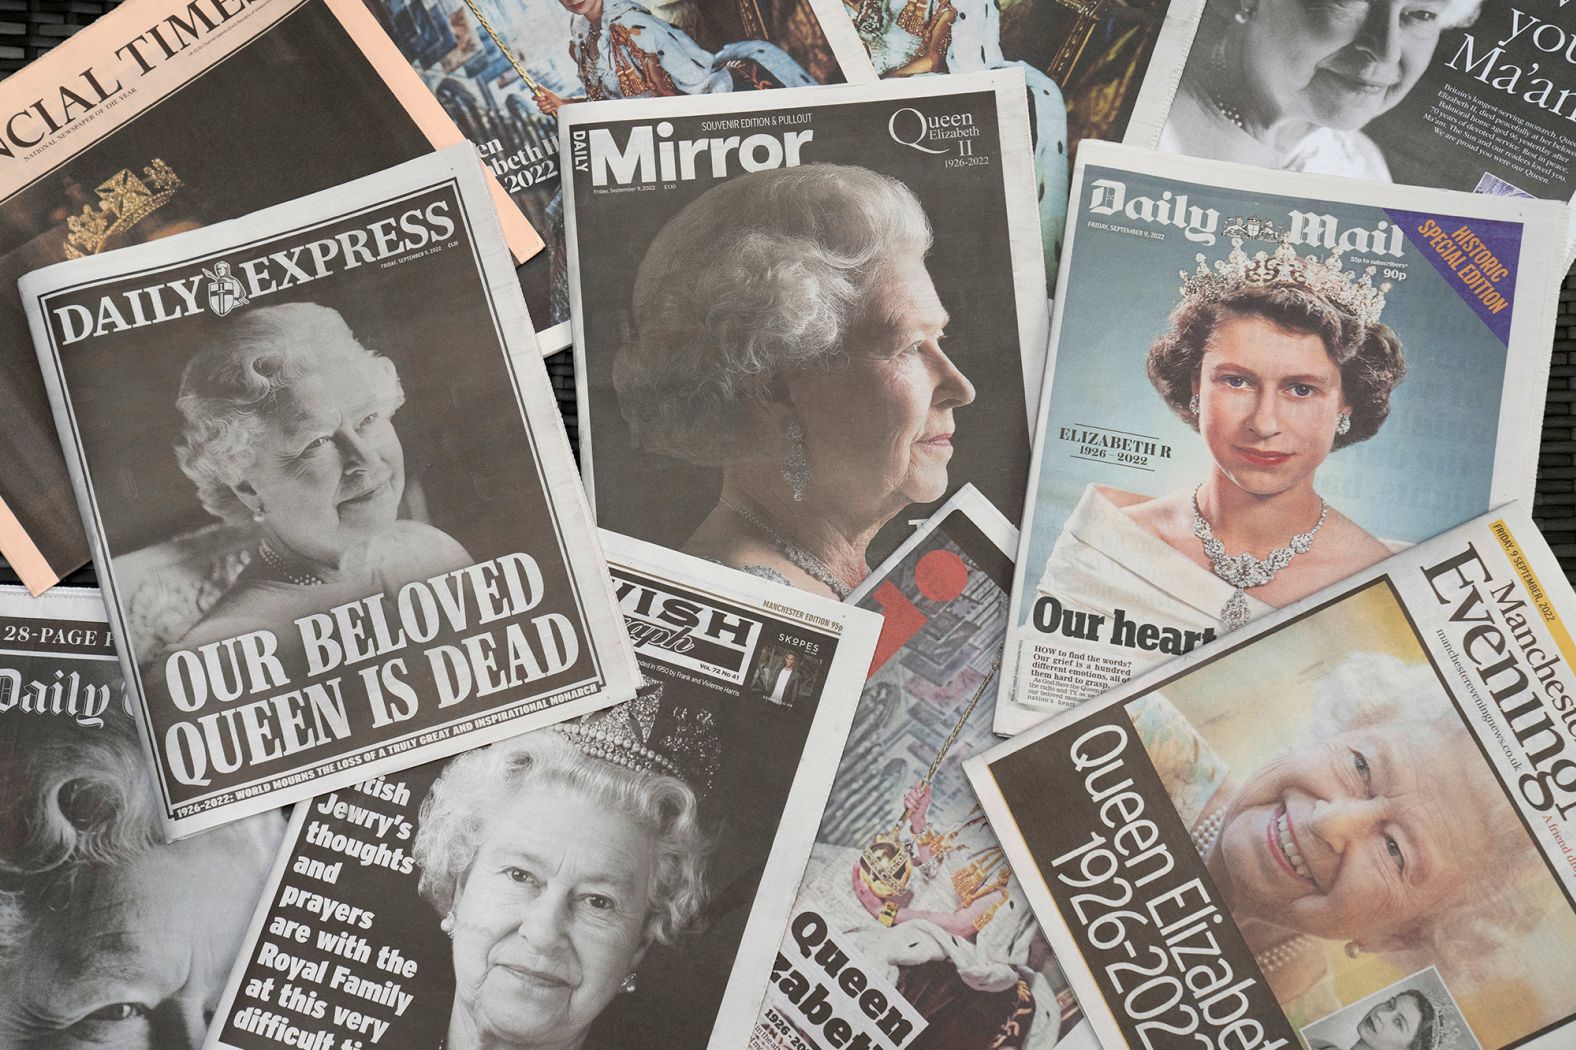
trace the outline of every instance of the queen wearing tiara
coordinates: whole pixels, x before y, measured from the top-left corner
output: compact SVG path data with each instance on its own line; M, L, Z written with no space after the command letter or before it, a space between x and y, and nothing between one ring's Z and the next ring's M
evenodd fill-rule
M1380 319L1386 288L1341 270L1339 258L1300 257L1285 239L1276 251L1249 257L1236 236L1228 259L1186 275L1168 327L1147 352L1147 374L1169 409L1200 434L1210 461L1205 475L1176 493L1153 497L1093 484L1086 489L1053 548L1036 590L1067 607L1112 616L1119 607L1128 619L1149 620L1203 634L1231 629L1359 571L1393 552L1319 495L1315 473L1330 453L1376 435L1389 413L1392 392L1406 372L1400 340Z
M574 724L552 727L462 754L445 768L423 803L413 854L421 870L419 890L441 916L440 926L452 941L455 992L444 1050L584 1050L625 1045L616 1033L593 1031L594 1022L619 995L636 992L641 962L651 945L670 943L696 926L707 897L706 868L709 850L697 811L719 767L719 745L709 711L662 703L661 687L647 687L636 699Z

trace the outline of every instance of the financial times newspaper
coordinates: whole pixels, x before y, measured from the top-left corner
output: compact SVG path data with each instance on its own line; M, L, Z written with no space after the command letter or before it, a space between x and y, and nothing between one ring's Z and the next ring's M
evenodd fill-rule
M1550 1050L1571 1045L1576 999L1573 826L1572 638L1569 621L1576 597L1524 508L1514 503L1443 534L1055 719L967 763L967 772L1105 1048L1199 1045L1324 1050L1388 1046Z
M34 272L21 285L105 592L126 678L155 769L166 831L178 836L628 699L638 681L543 366L509 359L509 353L536 345L475 150L464 144L347 185L170 240Z
M1122 141L1124 134L1149 135L1153 132L1128 127L1136 108L1154 110L1142 100L1158 93L1168 99L1175 82L1161 85L1149 73L1152 57L1184 51L1194 32L1203 0L1139 0L1131 2L1068 3L1060 0L822 0L814 0L826 24L839 20L852 27L882 78L1014 68L1022 70L1029 90L1043 240L1048 268L1053 276L1062 239L1069 169L1084 138Z
M990 721L1006 617L1015 529L974 490L967 486L946 503L862 585L850 602L884 615L882 632L771 975L759 1019L748 1044L753 1050L826 1050L847 1046L916 1050L970 1046L1095 1048L1096 1044L962 772L962 760L994 744Z
M872 80L869 63L846 18L819 20L810 0L733 0L688 4L634 0L612 0L596 9L568 0L436 0L365 0L366 5L486 162L546 242L548 248L519 271L544 354L570 346L569 306L558 154L558 111L563 105L598 99L654 98Z
M404 1047L530 1045L545 1031L569 1045L643 1050L739 1046L753 1013L751 996L765 981L834 771L881 627L878 616L604 532L615 590L646 681L637 699L605 711L330 793L300 806L205 1045L243 1050L285 1047Z
M7 904L0 944L0 1026L7 1046L168 1045L154 1033L181 1033L193 1046L202 1038L203 1015L190 1009L190 1002L218 1000L277 851L285 821L276 813L261 814L169 846L159 842L157 809L101 597L95 590L63 588L35 600L19 587L0 587L0 828L0 896Z
M732 96L576 105L559 114L572 169L566 182L582 468L599 525L738 567L750 566L824 593L845 595L948 495L971 482L1000 510L1020 508L1028 459L1029 403L1039 385L1047 317L1022 75L1009 71Z
M241 215L354 179L462 140L460 134L357 0L149 0L111 12L0 86L0 286L10 288L25 272L66 259L95 255ZM0 316L0 552L35 595L88 560L88 548L20 303L7 295ZM511 249L521 261L540 250L541 241L500 187L493 189Z
M1058 313L1016 573L1005 689L995 728L1006 735L1224 634L1506 500L1532 496L1566 209L1551 202L1377 186L1173 157L1102 143L1084 150L1074 190L1073 227L1058 293Z
M1576 30L1563 0L1427 0L1402 10L1391 5L1353 5L1327 10L1293 2L1252 3L1210 0L1189 43L1180 35L1157 53L1153 65L1156 91L1147 92L1128 142L1172 152L1313 173L1564 202L1576 201ZM1565 240L1566 261L1576 249L1575 229Z

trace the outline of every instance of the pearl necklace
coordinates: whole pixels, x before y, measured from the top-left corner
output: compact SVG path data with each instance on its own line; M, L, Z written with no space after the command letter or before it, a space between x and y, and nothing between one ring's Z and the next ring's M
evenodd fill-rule
M1309 934L1297 933L1260 953L1255 953L1255 959L1261 971L1266 974L1281 969L1318 942ZM1191 831L1191 838L1201 858L1205 858L1213 848L1222 830L1224 807L1220 807Z
M326 582L323 577L312 572L295 570L283 554L274 549L267 537L262 537L258 543L257 552L264 565L277 577L288 583L299 586L316 586Z
M770 540L790 562L829 588L840 601L847 598L852 589L837 577L827 565L809 552L789 541L754 513L723 496L719 496L719 502L725 507Z
M1223 544L1214 536L1209 522L1202 515L1198 501L1199 485L1192 497L1192 531L1199 539L1217 577L1233 587L1234 591L1222 608L1220 616L1224 632L1230 632L1248 623L1251 617L1245 590L1270 583L1294 556L1310 549L1314 538L1326 521L1329 505L1321 498L1321 513L1311 529L1293 536L1287 546L1273 550L1261 561L1247 551L1234 556L1228 555Z

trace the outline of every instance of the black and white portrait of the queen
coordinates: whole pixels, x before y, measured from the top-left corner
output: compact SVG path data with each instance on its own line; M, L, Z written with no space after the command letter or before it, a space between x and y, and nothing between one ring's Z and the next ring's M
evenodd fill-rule
M1461 1011L1435 968L1427 967L1302 1029L1302 1034L1310 1050L1480 1050L1481 1045L1461 1015Z

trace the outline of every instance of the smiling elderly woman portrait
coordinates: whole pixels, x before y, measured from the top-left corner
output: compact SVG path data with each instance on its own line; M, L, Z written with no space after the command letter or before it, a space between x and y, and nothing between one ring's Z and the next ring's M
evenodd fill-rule
M1538 852L1428 664L1369 652L1344 657L1315 686L1317 709L1311 729L1257 769L1233 771L1176 706L1156 692L1128 707L1139 736L1221 895L1287 1016L1299 1026L1338 1010L1325 944L1354 960L1373 953L1411 972L1432 964L1458 996L1474 983L1504 977L1503 965L1542 913L1534 882L1550 878Z
M1484 0L1210 0L1160 141L1162 150L1282 169L1392 181L1382 150L1361 129L1394 107L1414 88L1435 54L1442 31L1472 24Z
M1231 630L1384 559L1394 550L1323 499L1315 487L1316 473L1332 452L1373 437L1389 416L1392 394L1407 370L1399 337L1380 320L1383 291L1331 269L1327 260L1297 256L1287 243L1249 259L1238 238L1224 267L1188 279L1165 332L1149 347L1145 366L1152 385L1170 410L1199 435L1210 460L1204 476L1160 497L1090 484L1068 518L1043 569L1036 593L1069 608L1111 616L1120 607L1130 616L1192 630Z
M423 803L414 853L421 870L420 891L441 916L441 927L452 938L455 991L445 1047L449 1050L583 1050L621 1045L616 1037L593 1035L592 1024L618 994L635 991L641 959L653 944L669 944L695 926L706 897L705 867L709 847L697 819L698 796L715 772L715 758L685 761L706 753L707 744L663 736L656 700L645 695L580 724L540 731L462 755L446 768Z
M683 551L814 592L843 598L868 575L867 549L880 528L912 504L939 500L947 491L957 411L974 400L974 388L941 347L949 316L925 265L931 227L914 193L896 181L858 166L809 165L752 173L708 190L668 222L651 244L636 276L629 337L614 363L614 385L635 442L649 451L721 470L721 498L684 545Z
M404 452L392 419L405 397L393 363L363 346L337 311L320 305L301 303L254 309L229 319L218 337L186 364L177 404L185 424L176 450L182 471L192 480L205 510L228 523L252 523L253 539L249 563L234 583L176 645L186 647L232 637L268 624L286 625L299 616L470 564L466 550L447 535L421 522L399 519L407 482Z
M201 1046L277 849L283 826L276 813L257 816L171 844L163 844L141 751L128 719L114 718L91 730L41 715L31 720L0 765L0 1050L60 1050L93 1047L115 1050L194 1050Z

